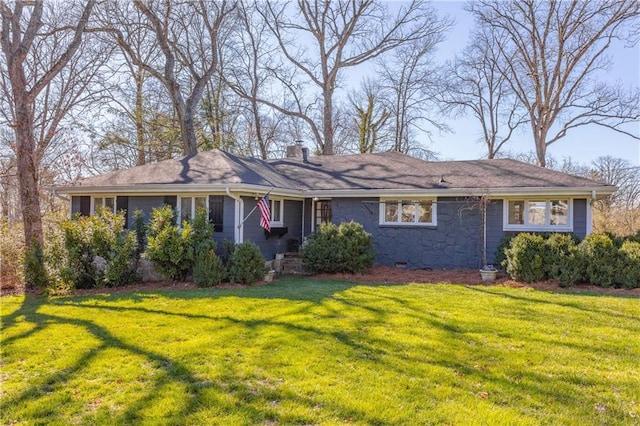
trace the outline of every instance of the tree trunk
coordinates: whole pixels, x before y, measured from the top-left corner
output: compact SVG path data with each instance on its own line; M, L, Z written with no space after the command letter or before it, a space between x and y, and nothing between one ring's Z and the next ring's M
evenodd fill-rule
M35 139L33 133L33 105L23 99L26 95L23 86L22 94L19 87L14 86L15 112L16 121L14 130L16 137L16 152L19 186L20 197L24 227L25 242L27 247L33 247L35 243L43 245L42 225L38 183L37 165L34 160L35 146Z
M334 153L333 135L334 137L333 120L332 91L328 88L324 88L323 93L324 102L323 109L323 135L324 139L323 144L323 155L333 155ZM328 85L333 85L331 81Z
M144 136L144 122L143 97L144 71L139 67L136 76L136 93L135 116L135 121L137 144L137 158L136 165L144 165L146 162Z
M197 154L197 140L193 122L193 114L186 113L180 120L181 135L182 139L183 147L183 151L185 155L193 155Z

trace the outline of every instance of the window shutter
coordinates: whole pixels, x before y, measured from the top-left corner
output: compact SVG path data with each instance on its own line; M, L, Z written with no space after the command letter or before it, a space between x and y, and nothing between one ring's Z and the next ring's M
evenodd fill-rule
M90 216L91 210L91 197L89 196L81 196L80 199L80 216Z
M214 232L223 232L224 212L224 196L209 195L209 221L214 224Z
M177 196L165 196L164 199L164 204L171 206L174 210L176 209L177 205Z

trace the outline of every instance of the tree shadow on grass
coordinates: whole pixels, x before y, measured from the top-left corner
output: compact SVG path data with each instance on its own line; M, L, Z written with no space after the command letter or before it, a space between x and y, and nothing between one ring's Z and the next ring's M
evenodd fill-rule
M61 298L49 301L43 298L26 301L14 312L3 318L3 327L15 325L17 320L33 323L34 328L22 334L8 338L9 344L53 325L70 325L79 327L98 341L98 345L78 357L72 366L51 374L39 385L33 385L19 394L4 398L0 406L3 412L13 406L23 405L47 397L48 392L67 383L87 369L102 351L113 348L141 357L152 363L161 373L151 381L147 388L118 413L114 413L113 423L137 423L146 421L181 422L190 416L196 416L209 405L216 403L218 412L230 415L240 408L248 422L280 421L286 423L313 423L319 421L314 415L314 407L323 406L332 418L357 419L367 423L385 423L385 419L351 406L323 400L321 396L311 396L288 389L264 389L266 396L276 401L289 401L307 408L306 413L292 419L274 409L263 408L253 403L256 398L261 398L246 376L231 367L223 377L211 380L201 376L188 364L154 349L145 349L141 345L125 341L114 334L112 330L92 320L91 309L99 311L160 315L218 322L220 328L232 324L258 332L263 329L275 327L283 332L337 341L351 353L372 355L367 359L353 358L351 362L365 363L371 371L383 369L396 372L400 377L412 377L414 366L423 363L432 364L500 389L509 389L521 395L528 395L538 401L561 398L565 404L580 405L580 394L572 394L573 385L563 386L561 377L551 380L539 371L517 371L517 366L506 366L504 371L485 371L482 367L461 362L459 353L470 353L482 343L472 336L466 335L464 327L449 322L404 299L382 294L366 294L367 298L385 297L405 312L409 310L421 326L436 329L448 337L452 345L436 353L425 347L423 351L414 351L411 358L405 360L397 353L397 344L390 336L364 336L353 330L323 326L322 319L330 320L341 313L341 307L366 311L368 315L359 325L384 324L392 313L372 303L358 303L338 293L365 285L339 281L308 281L299 285L286 280L277 285L235 290L213 290L147 293L86 296L78 299ZM310 302L293 306L290 310L278 315L261 314L259 318L243 318L242 314L197 314L170 310L171 304L156 309L133 305L117 306L117 302L149 302L158 297L175 300L231 297L261 299L279 299ZM147 409L159 403L159 398L173 383L184 388L182 404L171 411L170 418L150 419L145 413ZM316 313L310 311L321 305L328 309L326 301L331 301L330 311L315 324L300 324L279 316ZM42 304L88 309L84 319L39 312ZM479 291L502 297L504 293L471 286L470 290ZM517 296L513 298L536 303L550 303L546 301ZM414 331L419 336L417 326Z
M587 313L594 313L600 315L604 314L610 316L633 321L640 322L640 315L636 316L626 315L612 309L600 309L589 307L574 301L567 301L560 299L547 300L542 298L536 297L531 293L528 293L526 297L511 293L507 293L495 290L491 287L471 286L465 286L467 289L489 295L502 297L514 300L531 303L558 306L573 309ZM601 297L604 295L588 294L572 294L576 296L593 297ZM606 297L621 298L629 298L633 299L636 297L613 295L606 295ZM567 295L567 293L561 292L552 294Z

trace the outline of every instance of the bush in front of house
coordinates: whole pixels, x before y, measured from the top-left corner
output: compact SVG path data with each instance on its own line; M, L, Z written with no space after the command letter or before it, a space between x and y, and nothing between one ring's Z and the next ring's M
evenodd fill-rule
M331 223L322 224L308 240L302 249L302 257L305 268L314 273L336 273L341 272L362 273L373 264L374 257L373 252L373 244L371 235L365 231L361 224L352 221L343 223L338 226Z
M51 263L59 263L60 266L51 265L51 269L56 271L51 283L57 287L76 288L111 287L130 284L139 280L137 272L136 240L135 232L123 230L124 214L115 214L105 209L99 209L95 215L84 217L76 217L61 224L64 254L50 252ZM52 237L52 244L57 243Z
M617 269L620 266L618 249L615 246L612 239L608 235L598 234L592 234L586 236L584 240L579 245L582 258L583 258L585 267L585 278L592 284L604 287L612 287L616 282Z
M515 280L526 282L532 282L544 280L546 276L545 264L546 252L545 240L542 236L529 233L522 233L515 236L511 241L509 246L505 251L506 259L503 263L507 273Z
M629 239L623 243L620 249L620 253L622 254L621 267L619 270L618 282L626 288L640 288L640 243L635 239Z
M230 256L227 267L228 277L231 283L251 284L256 282L262 280L267 270L265 266L265 260L259 248L255 243L249 242L245 242L235 246L233 252Z
M147 248L145 253L148 260L152 262L157 271L161 274L173 280L184 280L192 268L195 259L193 241L194 237L191 223L183 223L181 229L177 226L175 213L171 206L165 206L153 209L147 232Z
M225 268L221 259L215 253L217 245L213 240L208 240L200 243L196 248L196 254L195 263L193 269L193 277L195 284L199 287L210 287L219 285L226 276Z
M544 262L547 277L557 280L560 286L565 287L573 285L583 280L584 274L584 263L578 245L576 237L572 234L553 233L549 235L545 241Z
M38 243L34 243L31 247L27 249L24 255L24 275L26 283L35 288L43 289L48 287L49 283L49 280L45 264L45 259L43 247Z
M633 237L615 239L605 234L591 234L579 243L573 234L559 234L538 235L523 233L513 237L505 252L507 258L502 264L513 279L530 282L551 278L556 280L560 286L567 287L581 282L585 282L604 287L620 286L630 288L640 287L640 243Z

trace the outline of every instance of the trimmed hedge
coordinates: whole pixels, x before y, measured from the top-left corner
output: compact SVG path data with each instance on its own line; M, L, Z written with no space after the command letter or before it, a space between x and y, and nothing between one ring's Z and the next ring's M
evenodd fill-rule
M624 241L618 240L619 245L608 235L588 235L580 244L572 234L554 234L540 235L528 233L521 233L510 239L507 247L504 251L506 259L501 263L513 280L529 282L539 281L551 278L556 280L560 286L567 287L581 282L585 282L604 287L619 286L629 288L640 287L640 245L633 237Z

